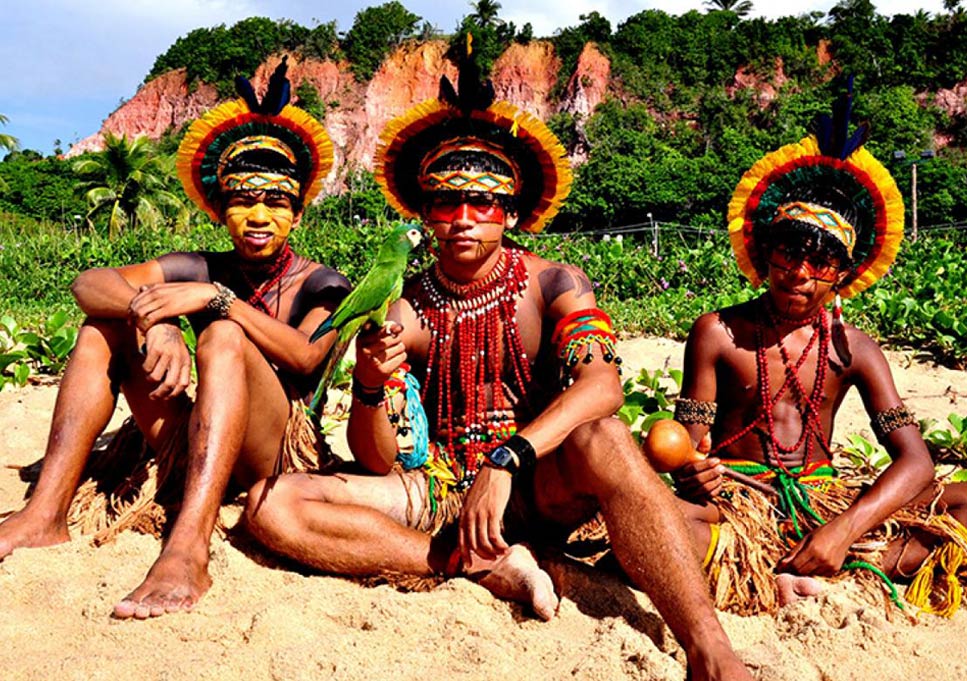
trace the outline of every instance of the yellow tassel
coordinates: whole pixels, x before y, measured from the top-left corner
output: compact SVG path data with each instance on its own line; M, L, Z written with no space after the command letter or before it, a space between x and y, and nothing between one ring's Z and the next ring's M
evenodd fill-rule
M466 38L466 53L468 57L472 54L472 42L473 40L472 33L468 32Z
M950 619L962 603L963 591L957 575L963 567L967 556L962 548L951 541L934 550L917 572L907 589L905 596L906 600L923 611ZM934 573L939 567L946 589L934 589ZM929 597L936 592L941 592L942 596L935 605Z

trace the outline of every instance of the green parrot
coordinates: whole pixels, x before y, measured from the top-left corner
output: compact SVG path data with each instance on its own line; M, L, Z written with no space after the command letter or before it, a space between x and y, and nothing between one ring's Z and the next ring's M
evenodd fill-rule
M380 247L374 264L361 281L340 304L334 313L319 326L310 337L311 343L331 332L338 332L338 336L324 360L321 378L310 405L310 413L316 415L334 373L355 334L369 321L381 326L385 321L389 306L401 296L409 253L423 241L422 227L416 223L401 223L393 228L389 236Z

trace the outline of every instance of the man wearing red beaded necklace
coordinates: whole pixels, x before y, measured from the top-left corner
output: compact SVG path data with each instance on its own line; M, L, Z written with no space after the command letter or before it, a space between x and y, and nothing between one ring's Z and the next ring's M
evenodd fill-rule
M822 136L820 122L817 135L768 155L742 178L729 209L732 243L744 274L755 282L765 280L768 290L750 302L703 315L694 324L686 344L683 387L675 412L696 443L709 436L711 456L685 465L673 474L700 553L706 556L712 590L719 596L717 605L744 614L766 611L819 592L821 585L814 577L829 577L845 569L893 590L892 579L915 578L906 600L926 610L951 614L957 603L934 587L934 570L967 548L967 484L935 485L933 464L913 417L903 405L880 347L863 332L843 322L838 294L851 295L871 284L890 266L902 233L902 203L892 179L862 147L842 149ZM894 461L859 495L837 482L829 444L836 413L849 387L856 386L871 417L873 430ZM723 477L726 467L773 484L777 495L767 498ZM869 535L891 516L902 531ZM836 296L832 316L823 306Z
M590 283L579 268L544 260L515 246L505 235L513 227L538 231L566 194L571 176L563 150L543 123L469 87L476 81L461 72L459 97L445 80L440 101L425 102L386 126L377 174L391 203L406 215L419 214L437 243L436 263L406 284L402 298L390 308L388 325L359 337L348 440L363 475L285 475L255 487L245 514L253 535L274 551L318 569L356 576L393 572L419 576L469 576L500 597L522 601L544 619L553 617L560 601L528 542L545 541L602 510L617 558L632 581L648 593L686 650L691 679L751 679L733 652L706 595L693 586L702 577L673 497L640 455L627 427L612 416L623 400L609 319L597 308ZM400 385L409 386L404 405L394 393ZM408 370L402 380L398 371L405 360Z
M115 606L115 617L140 619L192 608L209 587L209 544L220 504L232 478L243 489L304 457L315 467L318 441L300 407L319 377L315 374L332 341L308 342L309 335L336 307L349 290L347 279L333 270L293 253L287 237L300 221L303 203L316 195L333 159L325 130L307 114L286 105L285 96L269 111L261 110L258 100L235 100L210 111L190 128L179 152L179 169L188 194L212 217L225 225L235 247L229 252L170 253L140 264L84 271L77 277L72 290L87 318L61 385L40 480L26 508L0 524L0 558L21 547L47 546L69 540L67 513L94 441L108 423L120 388L147 443L162 457L167 452L175 470L185 470L184 497L161 554L141 585ZM196 334L197 385L193 401L186 396L192 364L177 318L188 315ZM298 452L289 445L294 432L312 442ZM284 67L272 79L284 79Z

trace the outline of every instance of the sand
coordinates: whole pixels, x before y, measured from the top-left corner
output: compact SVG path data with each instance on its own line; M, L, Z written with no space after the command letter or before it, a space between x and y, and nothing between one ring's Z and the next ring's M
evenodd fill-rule
M5 679L361 679L602 679L683 680L683 654L647 597L613 576L573 564L555 563L552 567L562 593L560 612L551 622L539 622L519 606L494 599L484 588L459 578L426 593L400 593L387 586L367 587L339 578L301 572L267 561L241 537L215 538L212 543L212 588L193 612L142 622L112 620L111 607L139 582L159 552L157 539L127 532L114 543L96 549L85 536L54 548L19 550L0 564L0 675ZM836 584L817 599L787 607L775 617L720 616L739 654L759 679L903 681L923 678L957 681L967 678L967 613L961 611L950 621L926 615L912 622L895 610L861 604L844 584ZM57 387L52 383L0 391L0 513L20 507L26 487L16 469L41 457ZM916 362L910 354L890 353L901 394L918 415L944 419L949 412L967 412L967 374ZM620 349L629 370L681 365L681 345L661 338L622 341ZM858 397L848 397L837 425L838 434L870 431Z

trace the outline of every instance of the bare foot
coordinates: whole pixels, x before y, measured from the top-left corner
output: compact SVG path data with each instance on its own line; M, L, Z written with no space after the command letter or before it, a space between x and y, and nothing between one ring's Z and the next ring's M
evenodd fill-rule
M530 605L539 618L549 621L556 613L559 602L549 575L539 566L534 555L528 545L516 544L493 562L474 555L472 564L467 567L467 575L486 588L496 596Z
M12 515L0 524L0 560L11 554L16 548L36 548L50 546L67 542L70 538L67 528L64 523L49 522L33 518L25 509Z
M776 580L779 596L780 606L785 606L803 599L813 597L819 594L822 590L822 585L819 581L812 577L794 575L786 573L780 573L776 575Z
M200 561L185 554L163 551L148 573L142 584L115 606L113 615L120 619L134 618L144 619L174 612L191 610L212 584L207 569L207 560Z

